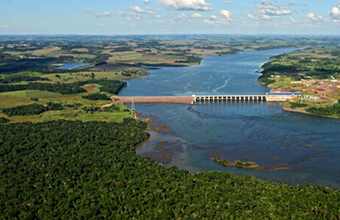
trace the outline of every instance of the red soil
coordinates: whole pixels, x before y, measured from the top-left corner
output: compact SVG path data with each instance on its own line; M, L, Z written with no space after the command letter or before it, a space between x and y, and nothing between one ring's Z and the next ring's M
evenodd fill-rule
M92 94L95 87L95 85L91 85L93 86L84 87L84 89L91 93Z

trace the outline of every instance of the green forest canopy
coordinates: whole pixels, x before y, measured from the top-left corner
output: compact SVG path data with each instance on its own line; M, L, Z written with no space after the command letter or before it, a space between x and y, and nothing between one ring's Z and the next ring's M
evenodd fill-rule
M326 187L309 185L288 186L284 184L261 180L250 176L235 176L226 172L204 172L190 175L187 171L179 171L176 167L166 168L152 160L135 154L135 146L148 137L145 123L137 120L126 119L121 123L62 121L55 121L35 124L27 123L0 125L0 210L3 219L81 219L100 218L125 219L227 219L338 219L340 215L340 191Z

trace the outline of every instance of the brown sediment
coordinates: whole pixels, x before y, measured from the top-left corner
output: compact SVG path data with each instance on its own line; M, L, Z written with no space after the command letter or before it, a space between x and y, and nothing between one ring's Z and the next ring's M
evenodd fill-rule
M172 158L176 156L178 154L183 152L182 148L181 147L181 143L177 141L172 142L170 141L164 141L166 142L161 142L156 146L155 151L145 153L143 156L146 156L151 158L157 161L158 162L165 164L169 164L171 162Z
M156 131L156 132L165 134L166 133L173 133L173 131L171 131L170 127L164 124L160 123L159 119L157 116L149 115L138 113L137 112L137 117L144 121L144 122L148 123L148 129L151 130Z
M193 104L194 98L191 96L123 96L113 96L110 98L114 101L112 102L129 103L133 103L131 102L138 103L166 103L185 104Z

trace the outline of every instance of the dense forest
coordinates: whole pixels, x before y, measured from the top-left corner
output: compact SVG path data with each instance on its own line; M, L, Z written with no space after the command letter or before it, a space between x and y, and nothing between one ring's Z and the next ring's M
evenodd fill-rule
M107 96L107 95L99 93L95 93L93 94L89 94L85 96L83 96L81 97L87 99L92 100L111 100L110 97Z
M20 116L33 115L37 115L49 110L62 110L63 108L62 104L58 103L47 102L47 106L46 106L34 103L35 104L27 105L22 105L10 108L6 108L2 110L4 114L11 117L12 116Z
M51 81L47 78L38 77L30 76L11 76L9 77L8 77L4 79L0 79L0 83L8 84L9 83L15 83L25 81L29 82L30 81Z
M149 136L144 132L146 124L138 120L126 119L121 123L58 121L34 124L26 123L0 125L0 210L3 219L88 219L92 218L131 219L276 219L339 219L340 191L326 187L309 185L288 186L284 184L261 180L250 176L235 176L226 172L205 172L191 175L186 171L179 171L176 167L166 168L152 160L135 154L135 146Z

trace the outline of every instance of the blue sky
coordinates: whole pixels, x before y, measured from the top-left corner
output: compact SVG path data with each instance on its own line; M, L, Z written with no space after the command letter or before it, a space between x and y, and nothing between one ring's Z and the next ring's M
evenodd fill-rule
M106 35L135 34L318 34L340 35L340 1L334 0L2 0L0 11L0 34L102 34Z

